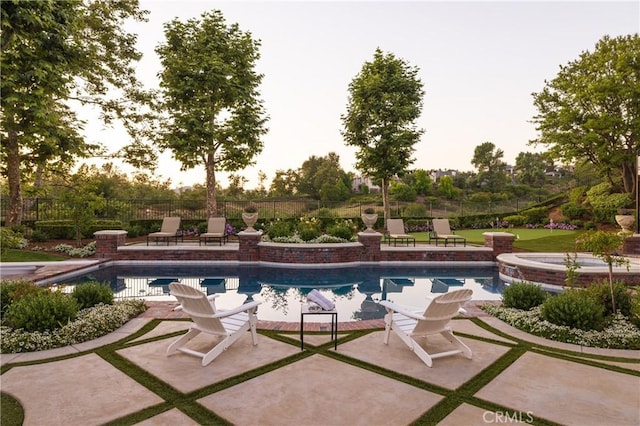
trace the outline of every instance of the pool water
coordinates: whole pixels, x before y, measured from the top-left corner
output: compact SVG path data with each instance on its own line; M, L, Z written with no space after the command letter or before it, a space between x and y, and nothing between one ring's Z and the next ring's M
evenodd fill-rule
M193 286L208 294L217 293L216 306L223 309L232 308L246 301L255 300L263 302L258 308L258 319L270 321L300 321L300 305L306 301L306 295L314 288L336 303L339 321L352 321L383 318L385 311L377 302L381 300L388 300L418 309L425 308L428 298L457 289L466 288L473 289L473 300L500 300L503 285L498 278L498 272L494 267L474 268L455 267L451 268L362 266L318 268L294 268L251 265L235 266L116 265L98 269L84 275L58 282L67 291L72 291L74 286L83 282L95 280L109 284L116 299L133 298L143 298L149 300L175 300L169 293L168 284L174 281ZM316 316L313 321L324 321L325 316Z

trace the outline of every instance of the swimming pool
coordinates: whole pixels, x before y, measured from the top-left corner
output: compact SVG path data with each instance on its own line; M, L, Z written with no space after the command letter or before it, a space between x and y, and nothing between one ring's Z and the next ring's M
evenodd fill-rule
M441 268L408 266L352 266L324 268L299 268L250 265L183 266L155 264L151 265L115 265L97 269L83 275L57 282L65 285L65 291L71 291L76 284L92 280L109 283L117 299L130 298L143 298L149 300L176 300L169 295L168 283L177 281L200 289L207 294L219 293L216 304L220 308L231 308L251 299L263 302L258 309L258 319L270 321L299 321L300 305L312 289L317 289L336 303L339 321L352 321L383 318L385 310L375 302L382 300L391 300L400 304L422 308L426 306L427 298L459 288L471 288L474 293L473 300L501 300L502 286L495 267L468 268L456 267ZM322 321L322 315L316 321Z

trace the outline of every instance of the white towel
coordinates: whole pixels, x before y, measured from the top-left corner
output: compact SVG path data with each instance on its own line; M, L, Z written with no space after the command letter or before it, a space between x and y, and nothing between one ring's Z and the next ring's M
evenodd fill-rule
M307 295L307 301L315 303L318 305L324 310L330 311L335 309L335 305L332 301L328 299L319 292L314 289Z
M322 310L321 306L320 306L316 303L312 302L308 302L307 304L307 308L308 312L317 312Z

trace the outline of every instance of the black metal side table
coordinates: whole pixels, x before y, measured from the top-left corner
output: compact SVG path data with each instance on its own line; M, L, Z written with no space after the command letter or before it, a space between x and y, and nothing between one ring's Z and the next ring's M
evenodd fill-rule
M337 310L333 310L329 311L325 310L316 310L310 311L308 304L303 304L301 307L300 332L300 338L301 350L305 349L304 348L304 319L305 315L331 315L331 339L334 343L334 349L337 350L337 335L338 329Z

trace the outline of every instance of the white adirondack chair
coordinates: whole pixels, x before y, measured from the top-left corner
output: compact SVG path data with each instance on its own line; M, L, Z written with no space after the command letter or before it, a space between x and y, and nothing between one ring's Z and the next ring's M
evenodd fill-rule
M171 294L176 297L181 305L180 309L189 315L194 322L187 333L177 339L168 347L166 355L170 356L179 351L194 356L202 358L202 366L206 366L247 332L251 331L253 345L257 345L257 334L256 330L257 318L255 313L256 307L262 302L254 301L229 310L216 310L215 305L214 295L208 297L198 289L179 283L173 283L169 285ZM189 341L202 332L216 336L223 336L222 340L206 353L196 351L185 347Z
M423 314L412 312L401 306L385 300L378 303L386 308L384 344L388 344L390 333L392 329L403 341L428 367L432 367L434 359L459 354L463 354L467 359L472 359L472 351L459 338L454 335L449 325L450 320L459 313L463 304L472 298L472 289L462 289L440 295L431 300ZM439 333L455 346L454 350L436 353L428 353L415 339L420 337L425 338Z

